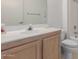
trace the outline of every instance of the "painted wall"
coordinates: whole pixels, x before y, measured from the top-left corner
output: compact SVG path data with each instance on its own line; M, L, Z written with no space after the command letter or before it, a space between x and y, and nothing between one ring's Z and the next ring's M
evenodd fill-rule
M67 33L68 29L68 0L62 0L63 4L62 2L62 25L63 23L62 27Z
M51 26L58 27L62 27L62 0L47 0L47 10L48 8L47 13L48 24Z
M48 17L48 24L55 27L62 27L70 36L74 36L74 32L78 32L78 2L77 1L79 0L47 0L48 10L47 9ZM74 29L74 25L75 26L77 27L75 31Z

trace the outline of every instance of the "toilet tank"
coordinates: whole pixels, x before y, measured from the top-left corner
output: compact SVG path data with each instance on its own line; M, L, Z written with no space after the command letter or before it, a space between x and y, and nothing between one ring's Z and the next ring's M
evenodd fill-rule
M78 41L78 37L72 36L70 36L70 39L73 40Z

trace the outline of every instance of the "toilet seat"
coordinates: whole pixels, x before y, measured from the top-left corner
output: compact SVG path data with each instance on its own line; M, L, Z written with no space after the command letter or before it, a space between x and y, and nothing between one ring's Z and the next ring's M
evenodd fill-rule
M78 43L73 40L67 39L63 41L62 40L62 44L67 47L73 48L77 48L78 44Z

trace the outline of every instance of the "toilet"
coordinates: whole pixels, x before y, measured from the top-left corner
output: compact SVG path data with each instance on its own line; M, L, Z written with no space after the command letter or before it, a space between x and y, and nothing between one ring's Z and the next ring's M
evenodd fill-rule
M70 36L70 38L68 39L65 38L66 35L63 31L61 36L63 37L61 37L62 41L61 45L63 49L64 53L63 57L64 55L63 59L79 59L77 57L78 53L78 49L77 51L78 47L78 39L74 37ZM64 40L63 41L63 39L64 39Z

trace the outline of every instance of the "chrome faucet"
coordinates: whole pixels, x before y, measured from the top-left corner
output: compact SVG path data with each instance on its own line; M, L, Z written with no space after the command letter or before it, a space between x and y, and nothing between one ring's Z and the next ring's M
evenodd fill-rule
M29 24L28 30L31 31L33 29L32 24Z

